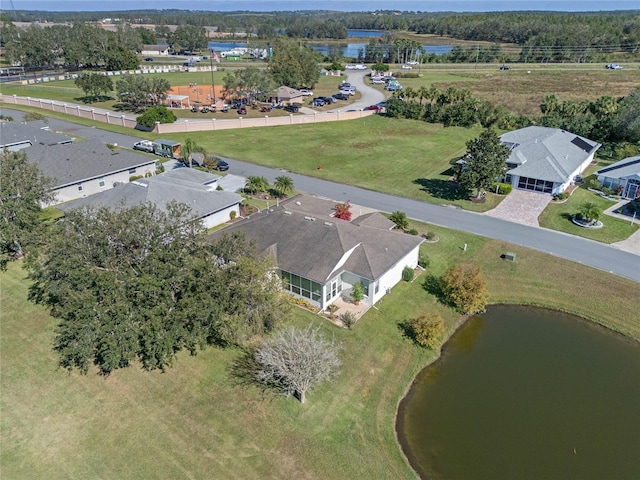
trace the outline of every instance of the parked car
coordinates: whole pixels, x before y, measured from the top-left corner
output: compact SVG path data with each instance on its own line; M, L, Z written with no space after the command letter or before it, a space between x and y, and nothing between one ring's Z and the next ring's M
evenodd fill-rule
M317 97L320 99L324 100L324 104L327 105L329 105L333 103L336 103L338 100L332 97Z
M292 113L296 113L299 111L299 107L296 105L286 105L284 108L284 110Z
M415 60L411 61L408 61L407 63L408 65L412 65L414 66L419 64L419 62Z
M501 65L499 69L503 71L506 70L510 70L510 67L508 65L502 64L504 65Z
M337 100L347 100L351 97L350 96L348 93L340 92L338 93L333 95L333 99L334 98Z
M350 88L344 87L346 88L340 88L340 92L343 93L350 95L355 95L356 91L355 88Z
M326 102L325 102L323 98L314 98L311 103L314 107L320 107L324 106Z
M412 68L413 67L407 64L403 64L401 68L405 70L411 70Z
M237 113L240 115L246 115L247 113L247 111L245 107L243 106L239 108L238 107Z
M313 96L313 92L306 88L300 88L299 91L305 96Z
M349 89L354 88L354 89L356 88L349 83L347 82L342 82L339 86L338 88L340 89L347 88Z
M606 69L616 70L620 70L624 68L623 67L617 64L613 63L606 65Z
M154 147L153 142L152 142L148 140L142 140L137 142L133 144L133 149L150 153L154 153Z
M229 165L226 161L219 159L218 158L217 163L216 170L221 171L225 171L229 170Z
M191 112L196 113L198 112L198 107L197 105L193 105L191 108Z
M155 60L151 57L146 57L148 58L144 58L144 61L147 62L152 62Z
M271 112L272 108L269 106L263 106L262 108L261 106L260 112L265 113Z
M378 113L382 112L384 109L384 108L378 105L371 105L363 109L365 110L374 111Z

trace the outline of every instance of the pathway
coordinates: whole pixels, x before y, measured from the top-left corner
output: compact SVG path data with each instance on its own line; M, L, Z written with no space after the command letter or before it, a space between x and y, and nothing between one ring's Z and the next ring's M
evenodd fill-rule
M538 217L548 205L552 199L551 195L517 189L513 189L511 193L495 208L485 213L485 215L521 224L535 226L539 226Z

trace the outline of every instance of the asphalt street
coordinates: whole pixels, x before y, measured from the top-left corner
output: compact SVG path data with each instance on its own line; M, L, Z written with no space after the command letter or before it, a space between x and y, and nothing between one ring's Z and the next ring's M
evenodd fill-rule
M640 256L616 248L609 245L551 230L514 223L453 207L436 205L309 177L289 172L285 173L293 179L296 190L341 201L349 200L353 203L385 212L404 211L408 217L425 222L523 246L573 261L640 282ZM93 127L87 127L55 119L48 119L50 128L73 136L98 139L104 142L129 147L142 137L130 136L106 131ZM285 171L265 167L230 158L226 158L230 165L230 173L242 176L263 176L271 182ZM11 115L16 121L21 119L21 112L0 107L0 114Z

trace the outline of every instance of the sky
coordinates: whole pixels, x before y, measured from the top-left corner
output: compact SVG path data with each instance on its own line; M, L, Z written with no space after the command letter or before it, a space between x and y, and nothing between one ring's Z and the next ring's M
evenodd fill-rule
M543 0L445 0L324 0L320 3L297 0L168 0L109 0L104 2L92 0L0 0L1 10L9 10L12 4L16 10L73 11L116 11L146 9L156 10L167 9L222 11L276 11L315 10L321 8L326 10L349 11L399 10L406 11L436 12L445 11L469 12L492 11L536 10L575 12L583 11L640 10L640 0L557 0L553 1Z

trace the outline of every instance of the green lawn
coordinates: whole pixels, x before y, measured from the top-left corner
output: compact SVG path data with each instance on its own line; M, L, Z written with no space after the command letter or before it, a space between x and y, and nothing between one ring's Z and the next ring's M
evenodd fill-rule
M613 243L626 239L638 229L637 223L633 224L629 221L602 214L600 218L604 226L600 229L588 229L577 226L571 220L578 212L582 204L586 202L593 202L602 211L613 206L615 202L603 198L599 195L584 188L577 188L565 202L559 203L550 203L540 216L539 221L540 226L587 238L605 243Z
M394 417L397 404L418 371L436 356L434 352L417 348L401 334L397 324L426 310L441 311L450 334L461 319L421 286L428 276L438 276L451 263L466 261L479 263L487 279L492 302L537 304L577 313L640 341L640 319L637 314L638 284L594 269L529 250L446 229L414 224L419 231L435 231L441 241L422 245L432 264L414 283L401 283L359 322L353 331L343 330L303 310L295 310L294 324L301 325L312 322L344 344L342 374L335 382L310 392L306 405L243 384L233 372L242 351L210 348L194 357L181 353L174 367L164 372L144 372L134 366L102 379L93 372L86 376L59 370L51 347L56 322L41 308L26 301L28 281L17 263L0 275L1 291L0 386L2 473L3 479L184 478L280 478L341 479L414 478L395 442ZM498 257L507 250L517 252L517 262L505 262ZM459 247L465 242L469 246L465 252Z
M254 128L219 131L195 132L188 134L166 134L165 137L182 142L188 137L217 155L227 156L306 175L439 204L455 204L471 210L485 211L496 206L502 198L489 194L485 204L472 204L468 199L468 193L447 180L453 175L449 161L459 158L466 150L465 142L478 136L481 131L480 127L467 129L456 127L445 128L439 125L374 116L352 121L265 128Z

